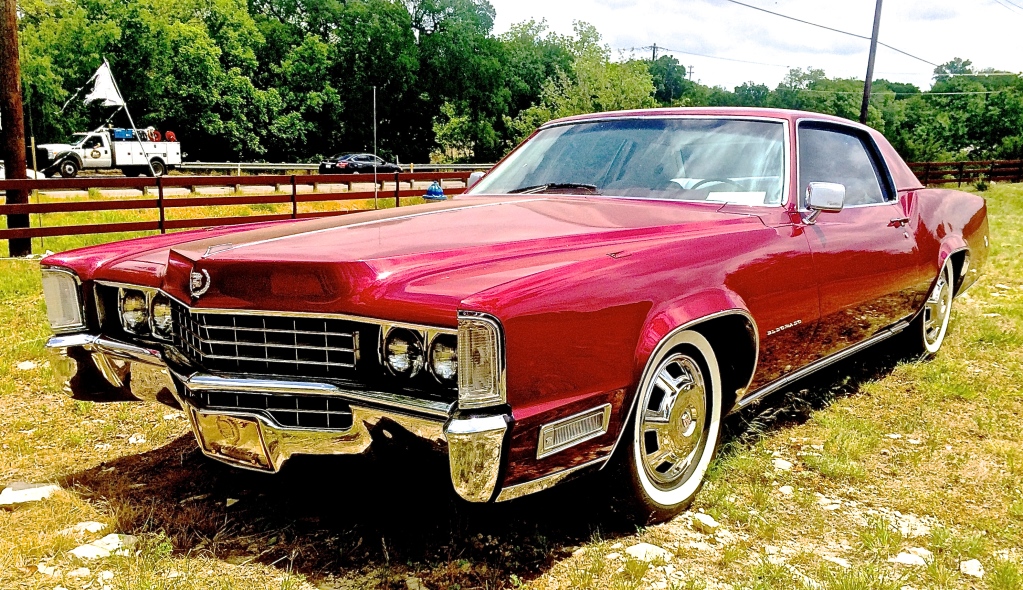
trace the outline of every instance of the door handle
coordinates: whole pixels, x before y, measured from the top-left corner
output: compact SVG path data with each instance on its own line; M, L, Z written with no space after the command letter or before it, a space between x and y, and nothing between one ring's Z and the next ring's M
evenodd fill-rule
M891 219L889 223L889 227L894 227L898 228L908 224L911 218L907 217L903 217L901 218L895 218Z

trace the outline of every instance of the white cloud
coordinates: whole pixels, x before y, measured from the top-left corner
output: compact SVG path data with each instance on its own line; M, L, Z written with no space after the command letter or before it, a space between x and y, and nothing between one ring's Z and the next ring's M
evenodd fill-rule
M518 21L546 19L553 31L571 35L573 21L582 20L595 25L613 50L636 48L657 44L662 47L729 58L775 64L782 67L731 62L675 53L681 63L694 66L694 77L704 83L730 88L749 80L775 86L787 72L785 66L822 68L832 77L864 77L869 42L787 20L720 0L490 0L497 12L496 32L502 32ZM883 6L879 40L939 65L956 57L972 60L976 67L994 67L1016 72L1023 71L1023 9L1017 9L1007 0L976 0L967 4L959 0L887 0ZM870 36L875 0L742 0L753 5L831 27ZM933 66L879 46L875 76L929 87ZM648 55L651 51L636 49L636 55Z

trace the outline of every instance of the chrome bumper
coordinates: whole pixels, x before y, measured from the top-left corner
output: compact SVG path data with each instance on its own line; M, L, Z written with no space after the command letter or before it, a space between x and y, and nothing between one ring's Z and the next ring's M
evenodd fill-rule
M172 374L162 351L88 334L51 337L46 346L66 350L69 361L77 361L71 385L73 394L130 396L138 399L178 404L186 413L200 448L205 455L239 467L266 472L277 472L293 454L339 455L364 453L379 437L390 438L403 431L428 442L434 449L447 451L453 488L463 499L474 502L487 502L496 496L506 434L510 418L504 415L455 417L455 405L386 393L345 390L328 383L282 381L259 379L231 379L198 373L187 375ZM198 407L184 393L205 391L294 395L329 395L343 398L352 410L352 426L346 430L327 430L285 427L255 410L216 411ZM95 369L103 380L84 378L83 374Z

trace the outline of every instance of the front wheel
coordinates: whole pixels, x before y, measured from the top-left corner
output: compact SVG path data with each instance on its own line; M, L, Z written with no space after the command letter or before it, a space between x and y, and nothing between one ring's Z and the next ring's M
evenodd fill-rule
M923 308L907 330L912 352L926 358L934 356L941 348L949 323L954 293L954 286L951 260L947 259L931 291L928 295Z
M62 177L67 178L73 178L77 175L79 168L78 162L73 158L66 158L59 166L59 172Z
M665 351L650 362L637 390L637 403L632 421L622 439L629 446L621 449L621 467L626 472L620 480L626 483L625 499L634 517L647 523L664 521L678 514L691 504L702 485L704 477L718 446L722 408L720 375L715 353L706 338L696 332L686 331L673 337L659 348Z
M150 174L155 177L160 177L166 174L166 167L162 161L154 159L150 163L152 168Z

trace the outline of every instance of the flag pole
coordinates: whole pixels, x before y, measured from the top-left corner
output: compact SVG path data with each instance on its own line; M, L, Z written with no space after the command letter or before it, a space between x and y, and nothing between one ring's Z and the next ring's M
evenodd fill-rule
M378 193L379 185L377 179L377 164L376 160L377 156L377 87L373 85L373 116L374 158L374 209L378 209Z
M152 177L156 176L147 152L143 143L137 132L138 131L134 123L129 110L110 67L106 58L104 56L104 64L106 65L115 89L121 102L121 106L124 110L128 118L132 129L132 133L139 144ZM111 145L111 150L113 149Z

